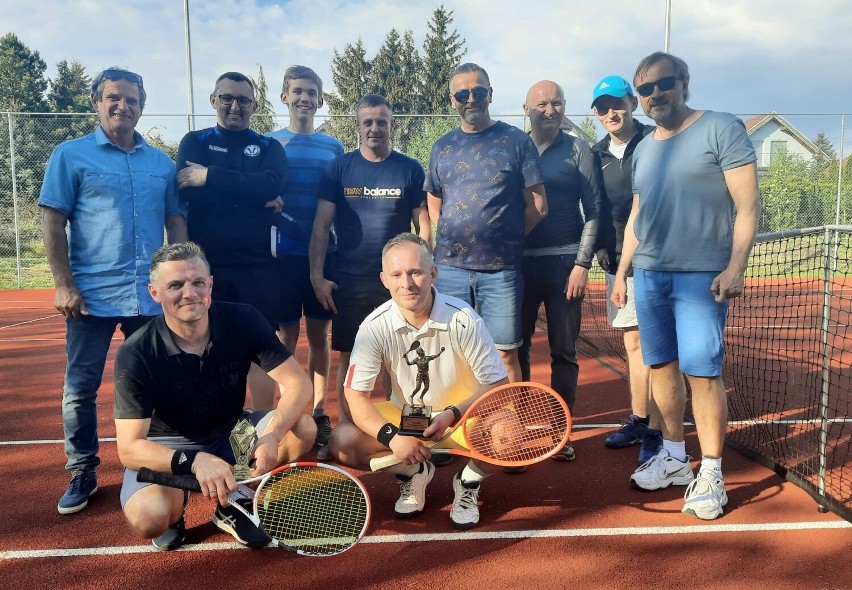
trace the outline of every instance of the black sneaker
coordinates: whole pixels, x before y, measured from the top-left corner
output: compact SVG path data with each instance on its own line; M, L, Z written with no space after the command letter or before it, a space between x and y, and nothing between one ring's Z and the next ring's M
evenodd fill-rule
M169 551L177 549L184 543L185 537L185 516L183 513L179 520L175 523L171 525L160 535L152 540L153 547L160 551Z
M218 505L212 519L213 524L219 529L233 536L238 542L251 548L263 548L271 542L271 538L238 509L230 505L224 507ZM252 509L250 500L239 500L240 505L248 511Z
M184 543L185 537L185 511L188 500L189 492L184 492L183 507L183 511L178 521L172 524L160 535L151 541L155 549L162 551L169 551L177 549Z
M551 456L551 459L558 461L564 461L562 462L572 461L576 458L576 454L574 448L571 444L566 444L562 449Z
M331 435L332 429L330 418L325 415L314 418L317 428L316 444L321 447L326 446Z

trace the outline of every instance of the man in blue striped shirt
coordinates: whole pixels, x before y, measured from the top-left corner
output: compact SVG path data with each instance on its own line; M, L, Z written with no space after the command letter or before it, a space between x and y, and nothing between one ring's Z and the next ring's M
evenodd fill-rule
M308 254L311 232L317 207L318 187L326 164L344 153L343 145L337 138L315 130L314 120L317 109L322 106L322 81L313 69L295 64L285 71L281 100L288 107L290 118L288 127L269 134L283 145L287 158L289 170L289 180L283 199L283 209L277 225L276 255L280 264L280 272L288 277L282 287L282 303L279 318L279 337L289 351L295 351L299 339L301 318L304 314L309 348L308 373L312 381L314 394L313 416L318 428L317 443L320 447L320 458L325 458L326 447L331 431L330 419L324 414L330 358L328 334L332 313L318 302L311 284ZM325 261L327 277L335 278L336 242L331 233Z

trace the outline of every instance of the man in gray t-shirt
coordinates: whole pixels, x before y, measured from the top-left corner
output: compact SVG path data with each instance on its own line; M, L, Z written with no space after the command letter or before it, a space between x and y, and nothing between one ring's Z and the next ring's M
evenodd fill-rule
M651 367L651 392L662 416L663 449L639 467L630 478L633 486L652 491L673 485L688 485L682 512L705 520L720 516L727 501L721 467L721 457L727 423L727 401L721 374L724 348L723 333L728 300L743 294L745 273L760 211L755 154L742 122L731 114L695 110L687 106L689 74L685 61L660 51L641 60L633 80L645 113L657 123L657 130L635 148L633 167L633 207L627 223L621 259L611 299L620 307L625 304L625 276L634 267L635 298L644 363ZM685 374L692 390L692 404L702 455L698 478L694 477L682 434L687 391L680 373Z

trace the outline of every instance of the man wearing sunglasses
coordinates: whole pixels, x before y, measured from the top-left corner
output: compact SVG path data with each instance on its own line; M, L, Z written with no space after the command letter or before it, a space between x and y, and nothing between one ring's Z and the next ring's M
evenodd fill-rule
M520 315L523 283L520 267L524 248L524 237L547 213L547 204L537 150L530 137L521 130L491 118L489 113L492 91L486 70L476 64L466 63L456 67L450 78L450 100L460 117L460 125L436 141L432 148L425 185L430 216L437 225L435 260L439 269L436 287L440 292L459 298L471 305L482 317L495 342L512 382L522 379L517 350L523 341Z
M633 203L632 174L633 153L641 140L656 128L633 119L633 113L639 104L629 82L620 76L606 76L594 87L592 107L598 120L607 132L607 136L592 147L597 167L601 170L604 189L596 250L599 264L606 273L607 294L611 295L614 283L614 275L622 252L625 228ZM610 448L625 448L641 443L638 461L640 465L658 453L662 444L662 437L659 427L659 418L649 394L649 369L643 362L633 290L633 277L631 272L626 279L626 304L620 309L608 300L608 319L611 326L622 331L626 351L632 413L622 427L605 439L605 445Z
M548 326L547 333L551 359L551 386L561 395L573 413L579 370L576 351L576 341L580 330L582 303L593 258L601 196L599 180L590 146L586 141L567 134L561 128L565 115L565 103L563 89L555 82L544 80L534 84L529 90L523 107L530 121L530 135L539 154L549 210L548 216L533 228L525 238L522 268L524 287L522 310L523 343L518 352L523 380L529 380L531 368L530 353L540 306L544 304ZM569 444L553 456L554 460L569 461L575 458L574 447Z
M200 245L207 255L216 284L213 299L253 305L267 318L272 330L277 329L281 299L281 274L276 268L270 245L270 231L275 222L275 210L271 205L284 192L288 175L286 155L280 142L260 135L249 128L251 116L256 110L255 90L252 81L242 73L226 72L217 79L209 101L217 114L217 126L188 133L181 141L177 156L177 179L181 199L186 203L189 238ZM267 410L273 407L276 390L275 382L257 365L252 365L248 376L253 410Z
M62 402L67 469L72 473L72 481L56 507L61 515L85 509L89 497L97 491L96 469L99 464L96 399L114 330L118 324L126 338L158 313L158 307L147 294L147 276L154 251L162 245L164 225L170 242L186 241L186 227L177 196L174 165L165 153L149 145L135 129L145 104L146 96L141 75L113 67L94 76L90 99L101 121L94 133L60 144L51 156L46 169L39 201L42 213L42 234L55 285L55 306L66 319L66 347L67 361Z
M651 391L662 418L663 446L659 453L640 466L631 477L631 484L640 489L655 490L674 485L687 485L682 512L701 519L714 519L721 515L728 500L720 465L727 423L727 399L721 375L724 349L723 332L729 299L743 294L744 278L760 212L755 153L742 122L731 114L696 110L687 106L690 75L685 61L661 51L642 59L633 78L644 112L657 123L657 129L637 146L634 156L633 178L634 202L625 231L624 246L611 298L618 307L624 306L626 273L634 267L635 297L644 362L650 366ZM692 407L702 455L698 478L694 477L682 434L687 392L680 373L685 374L692 392Z

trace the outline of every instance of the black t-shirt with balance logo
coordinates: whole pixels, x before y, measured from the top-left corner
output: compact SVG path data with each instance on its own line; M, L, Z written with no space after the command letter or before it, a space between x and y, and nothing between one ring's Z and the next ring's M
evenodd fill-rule
M181 436L200 441L230 429L239 417L245 405L247 374L252 361L268 372L287 360L292 355L280 342L263 316L252 306L214 301L209 309L211 340L203 356L187 353L179 348L162 314L133 334L118 351L115 363L115 379L116 389L114 413L116 419L151 419L150 436Z

